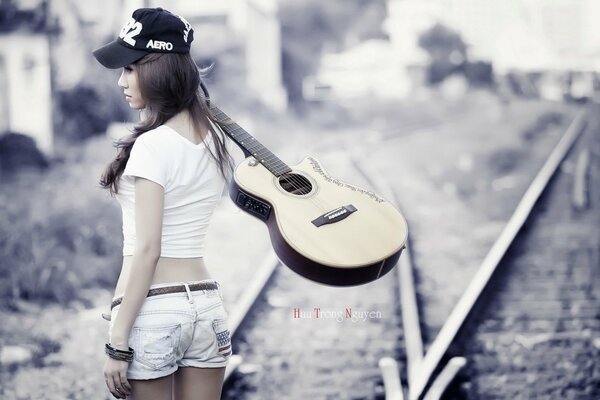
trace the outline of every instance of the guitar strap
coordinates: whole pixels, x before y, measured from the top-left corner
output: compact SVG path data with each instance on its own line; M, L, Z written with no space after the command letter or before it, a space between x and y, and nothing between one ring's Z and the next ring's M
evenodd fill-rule
M212 106L211 103L210 95L206 85L205 84L201 77L200 79L200 86L204 95L205 100L207 105L210 110ZM221 129L223 129L220 122L216 117L214 121Z
M207 88L202 79L201 77L200 79L200 86L203 92L206 102L210 109L210 95Z

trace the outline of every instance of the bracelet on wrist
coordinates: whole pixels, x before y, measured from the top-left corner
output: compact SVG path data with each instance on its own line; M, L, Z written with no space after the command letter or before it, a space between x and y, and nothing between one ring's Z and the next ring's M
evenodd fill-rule
M133 357L134 351L130 346L128 350L121 350L116 348L112 346L107 342L105 345L105 352L109 357L117 360L129 362L129 363L133 361Z

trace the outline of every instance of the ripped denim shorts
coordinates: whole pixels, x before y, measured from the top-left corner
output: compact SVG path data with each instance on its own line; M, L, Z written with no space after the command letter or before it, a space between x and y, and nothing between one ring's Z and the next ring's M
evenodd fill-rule
M129 367L127 375L128 379L137 379L141 380L154 379L172 374L180 367L219 368L227 365L232 353L230 333L228 323L228 314L223 303L220 289L206 289L190 291L188 286L184 292L162 294L146 298L133 324L129 338L129 346L134 349L134 358ZM108 336L110 341L114 320L120 308L119 303L111 310ZM210 280L160 284L151 285L150 289L169 286L186 285L198 282L217 281Z

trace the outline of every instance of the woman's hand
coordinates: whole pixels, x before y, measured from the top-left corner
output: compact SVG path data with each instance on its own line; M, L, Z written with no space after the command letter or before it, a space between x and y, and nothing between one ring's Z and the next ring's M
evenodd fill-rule
M104 373L105 381L112 395L116 398L120 398L124 399L131 394L132 389L127 379L127 371L129 366L128 362L113 359L107 356L107 357L104 369Z

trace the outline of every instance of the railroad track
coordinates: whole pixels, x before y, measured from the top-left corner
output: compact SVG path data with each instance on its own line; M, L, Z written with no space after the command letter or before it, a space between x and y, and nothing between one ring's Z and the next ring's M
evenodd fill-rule
M247 288L230 313L230 329L232 333L234 355L226 373L223 398L295 399L306 398L311 392L319 398L367 398L375 393L383 394L383 384L376 361L385 354L396 353L398 329L402 329L399 314L397 281L393 272L370 284L352 287L335 287L316 284L303 278L281 265L274 253L269 252ZM358 312L371 311L382 313L379 317L351 321L344 317L335 319L331 314L342 312L349 308ZM351 168L354 164L343 151L331 157L344 159ZM360 171L365 180L371 182L368 172ZM294 309L303 315L300 319L294 317ZM348 385L347 380L355 380L355 386ZM368 387L361 381L369 378ZM318 307L322 317L316 317ZM365 359L370 366L365 368Z
M409 244L399 264L389 276L382 278L380 283L397 292L394 297L395 305L387 311L394 315L396 346L381 345L374 351L370 348L371 353L380 353L378 366L382 374L376 378L372 369L367 373L374 383L369 396L354 392L341 382L333 389L337 394L327 398L385 398L389 400L403 399L406 395L409 399L437 399L441 397L461 370L471 371L470 358L473 354L456 352L457 343L467 343L470 331L466 328L473 319L473 314L489 295L483 295L500 263L520 230L530 216L533 208L563 159L585 126L582 112L575 119L526 193L511 219L492 248L438 335L425 352L421 337L419 316ZM305 398L294 397L294 393L310 393L324 395L322 391L299 391L294 385L277 393L270 391L270 397L261 397L255 393L262 379L248 379L239 385L240 379L232 379L239 368L242 379L259 371L263 375L269 372L260 361L245 363L256 356L246 357L246 351L258 341L252 339L252 330L261 329L253 320L273 309L297 306L302 309L306 304L291 304L289 298L298 288L289 288L282 295L280 287L292 274L284 268L278 269L279 262L274 253L265 256L265 260L230 316L234 350L242 350L232 356L232 361L226 372L225 398L245 398L244 391L257 395L247 398ZM385 182L374 179L377 175L365 169L357 160L360 155L351 153L352 164L374 190L385 198L397 203L395 194ZM271 350L269 356L277 356L280 367L287 371L294 370L292 366L298 362L297 352L280 349L278 355ZM313 377L324 386L328 377L336 377L335 368L341 369L348 364L336 363L335 358L323 368L318 369ZM586 182L579 177L573 193L573 205L581 209L586 206L586 196L581 194ZM266 380L271 383L285 386L286 372ZM577 161L577 170L584 170L589 161L589 154ZM281 331L270 329L270 335L294 335L280 325ZM278 282L271 287L275 271L287 271L288 275L278 278ZM345 387L350 391L345 395L338 390ZM270 342L286 342L280 338ZM270 292L280 292L271 297ZM379 383L382 378L386 388ZM401 305L401 314L396 308ZM319 381L319 374L324 377Z
M594 399L600 398L600 342L600 263L599 258L600 220L598 212L589 201L599 184L598 167L590 161L592 151L598 161L598 120L590 111L587 126L574 124L563 138L564 153L555 152L556 160L549 160L548 165L560 167L540 191L540 198L531 208L523 223L524 227L515 236L475 306L458 333L448 354L463 354L470 361L449 396L456 398L561 398Z
M229 315L229 326L232 339L237 338L240 327L249 314L259 297L263 292L275 269L280 263L274 253L270 251L265 257L263 261L257 270L252 280L244 291L240 298L236 302L236 307ZM229 380L233 374L243 362L243 357L238 354L233 354L227 367L225 373L225 383Z
M568 330L557 334L525 335L516 333L503 335L506 328L492 324L493 318L483 318L477 313L491 314L485 305L506 286L498 286L498 276L504 275L505 280L510 273L508 268L504 268L504 274L499 273L502 263L524 225L534 219L534 207L569 151L585 128L584 112L580 112L567 130L526 192L509 221L492 247L465 291L425 354L421 353L424 345L420 342L418 315L414 298L402 303L403 315L407 310L411 318L405 317L405 329L413 329L412 348L407 349L407 388L406 393L399 379L400 367L397 361L390 356L379 361L386 385L386 400L402 400L406 394L409 399L440 399L457 374L464 368L463 391L457 390L448 395L454 398L529 398L521 393L510 391L508 382L523 371L517 368L494 382L495 367L495 363L501 368L511 364L499 348L493 348L494 338L502 338L507 346L520 342L530 347L542 342L571 339L592 341L600 332L598 302L592 303L597 297L590 296L576 304L584 308L579 317L593 320L592 327L580 334ZM578 158L572 194L572 207L580 211L588 205L586 194L586 167L589 163L589 151L585 147ZM504 321L537 313L535 295L518 304L521 309L514 313L510 312L515 303L504 299ZM403 277L405 286L412 284L412 276L410 272ZM527 384L532 384L537 375L529 373L526 378ZM404 297L412 297L415 292L412 287ZM482 321L488 323L489 329L481 327ZM490 388L485 386L493 381L497 386ZM519 290L526 291L528 286L520 286ZM472 350L475 342L479 344L476 351ZM399 271L411 270L409 265ZM515 289L506 291L514 296ZM587 289L594 290L592 282ZM507 392L502 392L503 386L507 386ZM542 273L543 268L538 268L537 273ZM411 343L407 335L406 344ZM557 311L550 307L550 313ZM479 376L487 376L482 381ZM502 303L493 303L499 307ZM478 368L486 369L482 373ZM490 356L494 351L500 352Z

